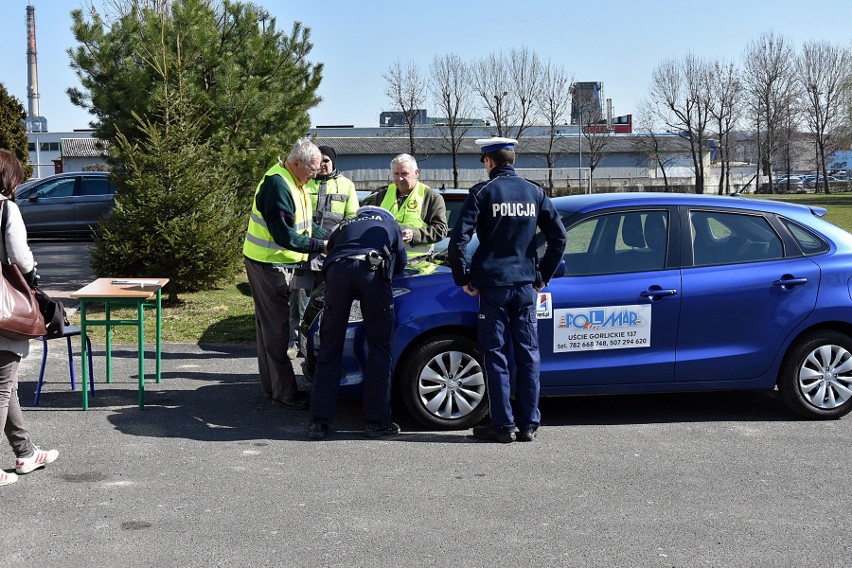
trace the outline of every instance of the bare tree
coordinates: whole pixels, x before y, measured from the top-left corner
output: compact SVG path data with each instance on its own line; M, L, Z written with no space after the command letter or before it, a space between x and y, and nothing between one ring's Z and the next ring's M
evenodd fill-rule
M542 66L540 57L524 46L520 49L512 49L507 57L502 52L498 54L492 53L486 58L476 61L472 68L474 90L479 96L488 115L493 121L498 136L510 136L520 140L524 132L534 120L536 109L536 95L541 80Z
M477 60L472 67L472 75L474 90L480 98L488 114L493 121L498 136L508 136L508 129L515 114L514 103L510 95L510 69L502 54L492 53L484 59Z
M548 126L548 143L545 155L548 171L548 184L547 188L552 196L554 186L553 179L553 169L559 154L556 150L556 139L557 127L567 123L567 118L570 111L571 89L573 78L569 76L564 67L548 61L543 70L541 78L541 85L536 97L536 103L539 113Z
M830 193L827 175L826 156L833 151L835 142L846 118L844 114L847 92L843 85L852 74L852 57L849 50L824 41L805 42L799 56L796 60L796 70L806 95L804 109L805 121L814 138L817 150L817 171L822 175L823 189L826 194Z
M512 49L510 53L510 78L516 113L513 135L514 138L520 140L525 130L533 120L536 109L536 96L540 86L543 68L539 56L525 47L518 49Z
M748 105L754 119L758 137L758 173L762 172L769 176L769 187L772 187L772 167L775 155L779 148L779 139L785 138L778 133L782 130L797 97L794 70L795 58L792 46L784 37L770 31L761 35L757 40L750 42L745 51L743 79L747 95Z
M603 159L608 154L607 150L612 141L612 134L608 124L602 124L595 120L594 114L587 111L580 113L578 125L581 130L582 136L586 141L587 145L587 150L586 154L590 171L590 185L593 184L594 174L595 170Z
M454 187L459 187L458 156L459 147L470 125L469 118L473 111L470 72L468 67L460 57L454 54L442 56L437 56L433 58L430 69L432 94L436 107L446 118L445 126L441 130L451 155Z
M670 190L667 167L676 161L675 154L665 151L666 146L663 142L665 136L670 138L670 134L663 135L660 128L661 124L659 120L660 113L648 99L642 99L639 104L637 112L636 127L637 133L642 135L636 138L637 148L644 152L650 165L654 166L655 170L659 169L663 177L664 187L666 191Z
M681 60L671 59L663 62L653 72L649 93L652 107L658 111L658 116L668 129L688 140L694 169L696 193L704 193L704 155L710 119L711 93L710 94L711 73L709 64L690 53Z
M717 62L713 64L711 72L711 92L713 96L710 108L710 113L717 127L719 160L721 165L718 192L721 195L730 193L730 173L731 135L740 118L743 101L743 87L737 70L733 63Z
M417 122L417 112L424 106L428 92L425 75L413 60L405 66L397 59L388 69L383 76L386 82L386 94L392 104L401 111L407 126L411 156L416 156L416 150L414 130Z

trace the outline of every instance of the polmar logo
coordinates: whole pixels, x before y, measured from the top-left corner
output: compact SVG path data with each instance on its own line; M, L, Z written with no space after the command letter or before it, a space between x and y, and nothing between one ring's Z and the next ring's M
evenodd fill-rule
M626 327L635 327L642 326L644 322L639 313L629 307L615 307L611 308L591 308L587 310L574 312L567 311L562 314L559 321L559 328L567 328L588 330L603 329L614 329Z

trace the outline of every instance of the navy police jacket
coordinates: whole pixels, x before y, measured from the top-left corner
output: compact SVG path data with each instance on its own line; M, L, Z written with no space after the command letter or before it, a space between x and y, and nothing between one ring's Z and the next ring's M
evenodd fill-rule
M460 286L470 284L476 288L532 283L538 285L549 281L559 265L566 245L566 233L558 214L542 188L518 176L513 166L508 164L492 168L489 181L478 184L471 188L451 234L448 253L455 283ZM466 259L467 246L475 229L480 243L468 265ZM540 262L536 250L536 227L545 235L546 249Z
M407 259L407 254L399 226L390 214L382 210L377 215L367 214L360 210L356 216L344 220L331 234L328 241L328 253L323 265L323 272L336 261L341 258L368 253L373 250L378 251L385 259L383 271L388 281L392 275L400 274L404 269Z

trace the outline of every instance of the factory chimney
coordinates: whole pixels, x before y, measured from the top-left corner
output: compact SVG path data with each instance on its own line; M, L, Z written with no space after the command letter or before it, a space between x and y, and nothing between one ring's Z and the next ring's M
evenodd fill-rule
M31 5L26 6L27 16L27 46L28 90L28 115L25 123L28 131L35 132L47 132L47 122L45 118L39 115L39 104L36 41L35 30L35 7Z

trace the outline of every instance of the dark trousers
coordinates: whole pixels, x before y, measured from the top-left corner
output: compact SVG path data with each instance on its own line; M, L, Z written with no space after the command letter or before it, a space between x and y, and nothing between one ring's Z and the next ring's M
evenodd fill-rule
M289 395L295 394L298 389L292 362L287 353L290 330L289 317L290 283L292 279L293 270L251 260L246 257L245 266L255 306L256 335L260 385L265 397L280 400Z
M380 271L370 271L366 261L344 258L334 261L327 269L325 275L326 286L324 311L320 329L320 344L315 369L310 409L313 422L330 424L334 417L342 370L341 362L350 310L353 300L359 299L363 317L368 351L368 362L364 373L363 396L363 411L367 424L388 425L391 415L391 357L390 344L395 323L392 289L390 283L384 280Z
M491 420L493 427L512 430L516 425L522 429L536 429L540 423L540 413L538 408L540 360L537 331L536 306L536 291L531 284L481 288L478 327L478 338L486 374ZM511 401L511 375L514 368L516 381L515 396L517 417L513 412Z

